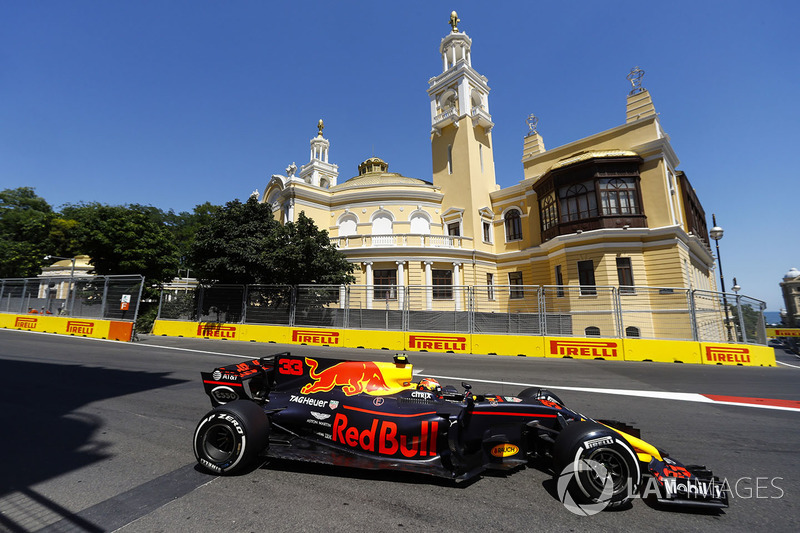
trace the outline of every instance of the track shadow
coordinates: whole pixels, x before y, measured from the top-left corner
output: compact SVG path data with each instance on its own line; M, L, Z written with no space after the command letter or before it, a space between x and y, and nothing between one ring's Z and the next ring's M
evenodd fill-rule
M108 444L102 440L103 419L76 411L84 405L106 399L169 386L184 382L166 377L166 373L137 372L95 367L9 360L3 360L0 366L0 426L2 433L0 448L3 458L3 471L0 477L0 497L14 491L22 491L40 482L80 468L108 457Z

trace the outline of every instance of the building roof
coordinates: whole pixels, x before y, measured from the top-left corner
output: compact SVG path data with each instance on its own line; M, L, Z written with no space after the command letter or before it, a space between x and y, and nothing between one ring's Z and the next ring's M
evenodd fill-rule
M359 175L330 188L331 191L338 191L357 187L376 186L424 186L429 187L433 184L427 181L403 176L401 174L388 172L388 163L377 157L372 157L362 162L358 167Z

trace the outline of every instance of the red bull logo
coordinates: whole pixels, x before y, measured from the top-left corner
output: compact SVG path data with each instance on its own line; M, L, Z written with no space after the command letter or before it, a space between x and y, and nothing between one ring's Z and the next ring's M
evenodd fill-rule
M618 357L618 344L615 342L609 342L591 341L591 342L572 340L550 340L550 355L566 357L598 357L607 358Z
M406 458L436 456L436 437L438 433L438 421L429 422L425 421L421 422L419 434L409 435L398 435L398 425L392 421L373 419L369 428L361 428L351 425L346 415L337 412L333 424L332 441L341 443L352 448L358 448L364 451L390 456L400 455Z
M714 363L750 363L751 361L749 348L745 348L721 346L706 346L706 361Z
M350 396L364 392L369 393L378 393L390 390L378 366L372 362L356 362L352 361L339 363L317 373L318 361L305 357L306 364L310 367L309 376L315 381L306 385L301 389L301 393L306 394L331 391L335 387L340 386L345 395Z
M224 326L216 324L201 324L198 325L197 335L201 337L208 337L228 339L233 339L236 335L236 326Z
M94 322L88 321L79 321L71 320L67 322L66 333L71 334L75 334L88 335L93 333L94 326Z
M38 324L38 319L33 317L17 317L15 321L14 327L16 328L35 329Z
M444 351L467 351L466 342L467 338L463 336L443 336L421 335L409 335L409 349Z
M321 345L339 345L339 332L321 330L292 330L292 342Z

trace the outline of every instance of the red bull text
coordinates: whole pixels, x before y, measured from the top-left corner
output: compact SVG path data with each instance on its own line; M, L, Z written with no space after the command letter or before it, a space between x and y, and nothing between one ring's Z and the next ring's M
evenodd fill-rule
M374 362L358 362L350 361L336 364L317 373L318 361L305 357L306 364L310 367L309 376L315 381L304 386L300 391L304 394L311 394L319 392L327 392L340 385L345 395L350 396L364 392L371 393L390 390L386 383L380 370Z
M596 341L588 342L573 340L550 340L550 354L558 356L567 357L581 356L584 357L600 357L605 358L618 357L618 344L615 342L602 342Z
M358 448L364 451L390 456L395 456L399 455L406 458L436 456L436 438L438 431L438 421L422 421L418 435L398 435L398 426L394 421L373 419L369 428L360 428L350 424L347 416L338 412L334 418L332 437L333 442L338 442L352 448Z
M460 351L462 352L467 350L466 344L467 338L462 336L444 336L422 335L409 335L409 349L444 351Z
M717 346L706 346L706 361L715 363L719 362L724 363L751 363L750 352L748 348L744 348Z

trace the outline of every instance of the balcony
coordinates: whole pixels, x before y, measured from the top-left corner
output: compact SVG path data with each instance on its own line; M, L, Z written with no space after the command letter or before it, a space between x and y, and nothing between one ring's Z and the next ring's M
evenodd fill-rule
M471 115L473 122L473 127L482 126L487 133L491 130L494 124L491 120L491 116L490 115L483 105L479 105L472 108Z
M450 124L452 124L458 127L458 113L456 107L452 107L438 114L434 117L432 126L435 131L438 131Z
M341 249L350 249L372 247L405 247L448 248L458 249L470 245L471 238L461 236L418 234L391 234L385 235L370 234L366 235L355 235L330 238L331 242Z

